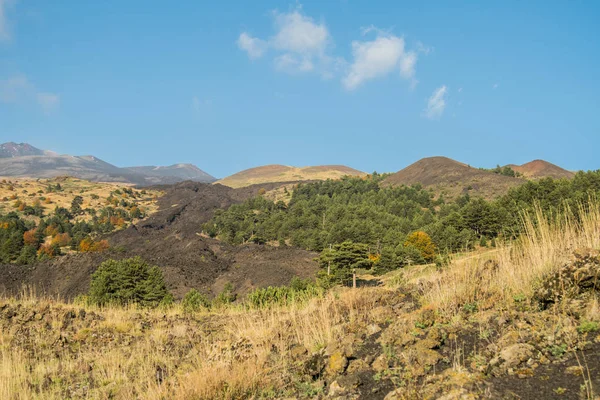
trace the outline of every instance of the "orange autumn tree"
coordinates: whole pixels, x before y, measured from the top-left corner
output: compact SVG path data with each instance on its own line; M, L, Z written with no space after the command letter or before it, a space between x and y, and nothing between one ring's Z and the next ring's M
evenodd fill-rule
M417 249L421 254L424 259L429 262L433 261L436 253L436 247L431 238L426 232L421 231L417 231L410 234L405 241L404 246L409 247L413 247Z
M27 245L35 245L37 244L37 240L36 235L37 229L35 229L24 232L23 237L24 243Z
M67 233L57 233L52 239L51 243L54 245L55 244L61 247L67 246L70 243L71 239L70 235Z
M80 252L100 252L108 249L109 245L107 240L95 241L88 237L80 241L79 248Z

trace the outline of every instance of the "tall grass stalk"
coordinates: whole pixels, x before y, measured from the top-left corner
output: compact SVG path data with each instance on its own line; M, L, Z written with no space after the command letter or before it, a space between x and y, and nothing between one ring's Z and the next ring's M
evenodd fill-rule
M575 211L566 206L561 213L550 214L544 213L539 205L535 206L534 212L522 214L523 235L512 243L500 246L498 250L482 256L453 261L447 269L431 275L426 279L422 295L425 303L435 306L442 312L454 314L466 304L476 303L481 307L509 307L514 304L515 296L531 296L537 284L546 276L567 262L572 256L574 250L581 248L600 248L600 202L594 198L579 205Z

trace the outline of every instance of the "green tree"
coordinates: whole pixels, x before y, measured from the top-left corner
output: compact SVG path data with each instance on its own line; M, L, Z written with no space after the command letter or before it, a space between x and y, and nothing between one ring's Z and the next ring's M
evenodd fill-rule
M122 260L109 260L102 263L92 275L89 293L89 299L92 303L100 305L112 304L123 305L135 303L148 307L155 307L162 303L172 302L172 295L167 291L162 272L157 266L151 266L139 257Z
M348 282L352 277L353 271L358 268L365 269L369 269L373 266L373 262L369 257L370 254L368 245L360 243L356 243L349 241L342 242L344 243L334 245L331 249L327 249L322 252L319 258L319 264L321 268L320 275L323 280L329 284L336 283L343 284Z
M83 198L79 195L74 197L71 203L71 213L74 215L78 215L82 213L82 209L81 207L83 203Z

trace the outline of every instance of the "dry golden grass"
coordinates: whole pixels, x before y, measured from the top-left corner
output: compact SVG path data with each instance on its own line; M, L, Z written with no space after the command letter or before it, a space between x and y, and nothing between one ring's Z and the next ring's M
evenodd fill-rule
M6 213L17 210L13 207L15 201L19 200L31 206L38 199L46 213L51 213L57 206L69 209L74 196L81 196L83 200L82 208L100 209L106 206L106 199L116 190L133 186L125 183L112 183L92 182L75 178L32 179L18 178L6 178L0 177L0 213ZM146 190L146 195L137 199L124 198L129 201L134 201L138 207L144 210L148 214L154 213L158 208L155 199L163 194L158 191ZM47 193L48 185L55 185L59 183L63 190ZM92 217L88 215L81 215L80 219L86 220ZM50 201L40 199L41 197ZM4 198L8 199L2 202Z
M464 305L476 303L484 308L509 308L515 303L515 296L524 296L529 298L542 278L566 263L573 256L573 251L579 248L600 248L600 202L591 199L587 204L580 206L578 212L580 219L576 220L571 212L548 217L538 207L534 213L522 216L525 232L519 240L512 244L502 246L496 251L473 257L456 260L444 271L432 273L427 276L412 280L413 284L421 279L420 285L426 289L423 293L424 302L435 307L442 312L452 314ZM497 263L497 268L486 262L488 259Z
M227 308L215 313L206 312L188 316L177 306L164 310L139 310L135 308L103 308L69 305L53 300L41 300L32 295L19 299L0 300L0 307L20 307L11 324L5 324L0 334L0 399L59 399L70 397L130 399L134 398L155 399L235 399L263 394L290 384L291 374L290 345L296 343L311 352L341 340L344 323L350 321L370 321L369 310L373 308L373 289L343 289L305 303L264 310L245 311L241 308ZM96 313L103 318L89 323L75 319L71 326L65 327L62 316L70 309L78 313L83 308L88 313ZM40 322L17 322L32 311L45 314ZM43 321L52 325L49 331L39 328ZM142 329L139 321L147 322L150 328Z
M314 180L341 179L344 176L365 176L368 174L345 166L334 165L330 166L306 167L296 167L280 165L267 165L242 171L220 180L214 183L220 184L234 188L238 188L257 184L277 182L292 182Z
M231 307L187 316L179 305L167 309L105 308L64 304L58 300L40 299L30 292L19 299L0 299L0 399L60 399L74 397L96 399L209 399L278 398L297 395L293 350L299 346L311 354L342 341L352 326L383 322L374 311L383 292L391 296L401 296L384 287L352 289L338 289L306 302L260 310ZM424 307L451 317L466 304L477 303L484 309L502 310L514 306L514 296L531 296L538 281L568 260L575 248L600 246L600 203L593 201L578 213L583 217L577 221L567 214L549 219L539 211L523 218L526 230L522 238L512 245L499 248L495 251L454 260L444 271L437 271L434 266L416 266L388 277L389 286L398 287L408 284L421 289L421 301ZM67 311L78 313L82 309L101 318L73 319L66 325L64 316ZM599 299L593 298L587 306L586 316L596 321L600 315ZM409 330L413 330L416 313L408 313L401 322ZM17 311L10 321L2 315L7 310ZM454 369L459 372L466 361L458 359ZM496 260L497 268L484 264L487 259Z

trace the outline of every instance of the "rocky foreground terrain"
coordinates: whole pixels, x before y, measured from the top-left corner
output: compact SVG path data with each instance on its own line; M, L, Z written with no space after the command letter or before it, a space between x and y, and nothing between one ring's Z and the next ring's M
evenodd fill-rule
M482 289L478 300L450 310L439 304L428 303L426 293L443 280L442 274L418 267L383 277L381 286L356 289L339 289L301 304L258 310L234 305L209 312L185 313L178 307L160 310L97 308L30 298L19 301L8 299L0 301L0 348L2 353L0 395L2 399L33 398L192 398L326 398L349 399L506 399L595 398L600 382L600 342L598 293L600 273L600 252L587 250L576 252L574 259L547 276L529 295L513 296L512 302L484 301L493 292ZM492 261L480 263L473 276L483 279L503 272L503 265Z

